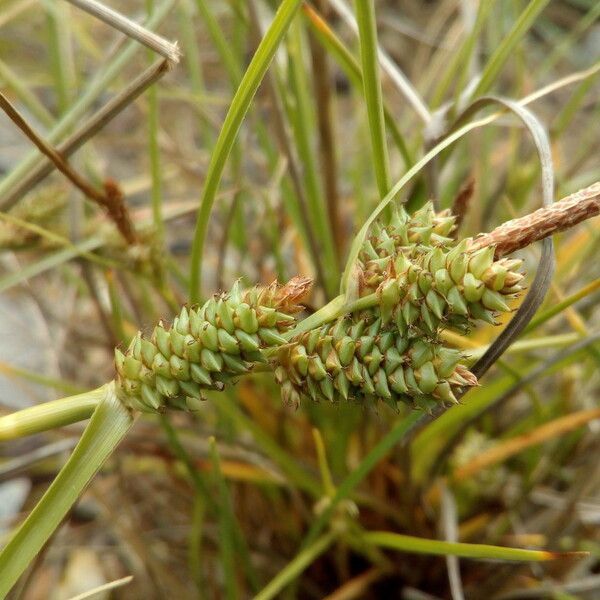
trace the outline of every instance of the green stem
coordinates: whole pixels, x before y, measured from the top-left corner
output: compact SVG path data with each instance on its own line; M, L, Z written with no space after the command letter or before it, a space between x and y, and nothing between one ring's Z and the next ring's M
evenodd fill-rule
M95 390L30 407L17 412L0 417L0 441L5 441L64 426L90 418L99 404L106 395L106 385Z
M124 437L134 422L134 418L116 397L113 384L99 388L102 392L101 401L98 389L97 407L76 448L42 498L0 553L0 598L4 598L59 525L85 488L104 462Z
M305 2L303 9L312 31L323 46L336 61L354 86L364 95L365 90L362 71L360 65L353 55L313 7ZM385 125L398 149L407 167L411 166L415 161L406 143L393 114L382 98Z
M345 295L339 295L323 307L297 324L294 328L282 335L288 340L292 340L295 337L312 329L318 328L326 323L334 320L343 315L375 306L379 303L379 295L375 292L350 302L346 303L345 299Z

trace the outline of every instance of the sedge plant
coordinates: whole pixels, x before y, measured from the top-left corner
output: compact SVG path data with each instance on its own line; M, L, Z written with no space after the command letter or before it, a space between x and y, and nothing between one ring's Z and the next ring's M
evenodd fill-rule
M459 498L459 514L472 514L478 499L496 496L510 475L508 469L483 470L524 452L532 481L545 465L534 455L536 444L575 432L598 415L592 408L554 419L566 406L554 404L549 417L530 387L540 375L581 358L598 361L596 341L572 306L598 290L597 280L568 295L555 287L567 277L569 261L593 250L595 237L583 226L580 240L555 252L551 236L599 213L598 185L555 203L555 171L547 132L528 105L562 88L580 86L550 131L553 143L566 128L599 68L595 65L526 96L515 88L515 99L488 95L510 58L524 61L519 45L548 2L531 2L518 13L477 77L468 84L465 63L477 67L477 47L496 10L490 2L481 2L441 78L434 60L425 70L420 92L381 50L374 4L358 0L353 14L341 0L331 3L357 37L355 47L341 40L329 22L323 2L281 1L264 27L259 2L231 2L233 42L228 44L220 12L201 0L180 3L180 27L192 92L175 91L167 98L195 108L194 120L209 151L199 201L172 207L162 201L162 190L175 178L160 162L174 147L159 143L160 96L154 87L148 102L151 217L128 219L126 202L116 184L105 184L97 199L117 228L81 239L47 229L48 220L22 207L19 216L2 213L4 223L20 230L19 244L39 239L53 247L48 257L0 280L2 291L58 267L74 257L105 271L111 315L107 315L90 276L82 278L95 300L114 353L114 378L96 389L0 416L0 439L6 441L90 419L75 449L34 508L9 536L0 553L0 597L5 597L35 560L93 478L136 425L157 420L195 495L189 560L200 596L204 589L201 543L205 511L217 515L222 586L228 598L240 597L245 589L261 600L278 597L317 561L352 554L374 566L360 586L394 571L395 552L444 557L455 595L461 578L454 557L524 562L564 558L568 553L520 547L533 544L503 540L509 522L478 512L458 534L453 530L451 487ZM43 123L47 139L64 159L174 65L177 47L148 36L141 41L164 57L91 124L64 138L87 109L134 55L133 41L121 49L93 79L86 92L69 104L69 52L56 18L48 18L56 88L63 114L56 120L25 87L16 85L13 93ZM318 102L306 92L308 51L317 69L323 57L346 74L364 114L364 143L370 158L356 167L357 214L367 215L350 241L340 227L341 206L332 206L335 172L319 172L311 150L313 128L323 144L332 135L327 96L321 87ZM286 487L295 487L314 503L312 517L288 563L260 574L237 516L226 478L254 477L282 507ZM478 167L482 196L493 196L490 148L477 159L464 151L472 142L504 145L497 125L516 124L531 137L536 153L521 170L514 164L505 182L517 209L527 215L481 236L465 236L458 225L471 214L458 203L446 209L467 164ZM220 261L230 238L239 249L249 243L244 221L245 205L265 196L266 225L279 282L263 284L264 276L239 280L207 299L206 266L210 263L211 225L229 165L237 186L225 211ZM209 449L208 479L188 454L186 431L170 423L183 416L202 428L207 406L252 438L277 469L243 469L220 454L214 437L198 433ZM262 372L288 408L283 419L306 418L312 425L318 477L277 439L271 404L261 395L244 403L234 393ZM419 518L443 505L444 541L421 524L412 530L405 517L360 492L360 484L383 466L407 486L406 512ZM198 14L224 67L233 96L217 132L211 109L223 100L210 94L189 19ZM535 409L498 440L464 433L525 388ZM37 143L49 160L29 155L0 184L0 202L4 211L52 168L52 148ZM140 288L141 305L150 287L174 317L155 321L152 306L132 328L121 292L129 288L110 270L121 270ZM195 214L187 273L165 251L169 220ZM275 189L315 269L287 265L278 212ZM244 190L243 160L254 161L241 130L251 122L261 156L272 177L268 185ZM383 81L384 70L419 125L415 132L394 116ZM503 359L563 344L572 344L530 372L522 362ZM574 333L518 340L564 312ZM174 2L148 2L147 28L152 29L172 10ZM511 255L539 240L543 246L536 265ZM276 116L268 124L259 117L263 92L271 98ZM348 464L362 427L369 442L359 460ZM467 543L485 524L491 524L490 543ZM334 268L343 242L349 241L345 266L339 275ZM392 452L410 466L398 476L388 461ZM558 550L581 550L580 544L567 547L549 533L546 546ZM245 35L256 42L249 65L243 66ZM371 417L390 414L389 429L371 428ZM361 169L369 170L375 192L362 192ZM379 512L373 527L361 523L360 510ZM535 212L528 198L541 189L542 210ZM100 176L89 162L84 168L93 188ZM534 316L551 292L561 300ZM510 149L518 154L522 145L515 127ZM494 366L501 375L492 380L483 376ZM59 170L77 182L68 163ZM0 60L0 77L13 80ZM528 437L544 416L550 420ZM328 215L337 215L335 224L322 221ZM581 188L598 178L586 177Z

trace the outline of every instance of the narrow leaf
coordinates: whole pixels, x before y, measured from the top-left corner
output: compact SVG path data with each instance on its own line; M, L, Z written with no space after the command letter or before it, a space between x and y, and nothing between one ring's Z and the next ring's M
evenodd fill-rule
M134 423L134 419L131 414L121 403L116 396L112 384L104 387L105 396L98 406L73 453L41 499L7 544L0 553L0 598L4 598L59 525L97 471L115 449Z

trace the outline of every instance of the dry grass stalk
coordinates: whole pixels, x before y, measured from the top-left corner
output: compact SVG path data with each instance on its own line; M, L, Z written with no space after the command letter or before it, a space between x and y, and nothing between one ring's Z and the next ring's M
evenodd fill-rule
M179 61L181 53L176 42L170 42L158 35L114 10L95 0L67 0L72 4L84 11L123 33L133 39L138 41L176 65Z
M524 248L537 241L574 226L600 213L600 182L597 182L564 198L548 207L541 208L528 215L506 222L489 233L482 234L472 239L470 248L475 250L492 245L496 245L496 258L502 257L520 249Z
M48 157L60 172L64 174L83 194L104 208L112 219L121 233L128 243L132 244L136 242L136 236L122 195L116 183L109 181L105 183L103 192L98 190L74 169L61 154L34 131L22 116L4 95L0 92L0 106L10 118L44 155Z
M95 113L65 140L54 149L65 159L74 153L142 94L149 87L161 78L169 71L172 65L167 59L161 59L153 64L135 79L123 90ZM0 210L8 210L28 192L52 172L55 166L52 161L44 157L40 157L40 161L27 174L0 199Z

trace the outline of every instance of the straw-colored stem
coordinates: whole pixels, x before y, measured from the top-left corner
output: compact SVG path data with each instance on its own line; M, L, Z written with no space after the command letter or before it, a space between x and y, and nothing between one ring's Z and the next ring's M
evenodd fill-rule
M155 33L96 0L67 0L72 4L116 29L120 31L129 37L139 42L174 63L178 62L181 55L177 43L170 42Z

